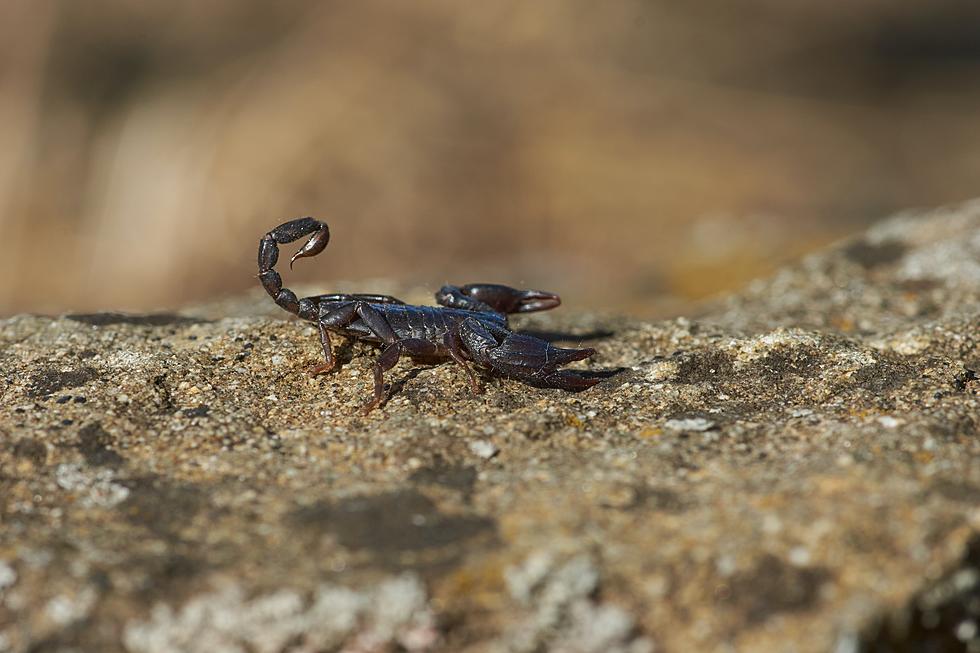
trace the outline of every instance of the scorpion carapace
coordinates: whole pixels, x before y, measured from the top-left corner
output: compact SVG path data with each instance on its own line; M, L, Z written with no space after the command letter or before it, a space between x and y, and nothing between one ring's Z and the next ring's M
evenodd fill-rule
M510 331L507 315L552 309L560 305L560 296L548 292L516 289L496 284L470 284L462 286L444 286L434 295L440 307L409 305L391 296L370 294L327 294L300 298L283 286L281 276L274 269L279 257L279 246L310 235L309 239L290 260L290 267L297 259L318 255L329 242L328 226L310 216L280 224L260 240L258 255L259 278L264 288L280 307L318 326L325 362L312 369L315 375L334 369L335 360L331 347L330 333L379 344L383 350L374 364L374 395L365 406L365 414L385 400L383 374L394 366L403 354L415 357L452 359L466 372L474 392L479 392L479 382L467 362L475 363L498 375L522 381L531 385L575 391L589 388L600 380L560 368L568 363L590 357L596 350L559 348L542 339Z

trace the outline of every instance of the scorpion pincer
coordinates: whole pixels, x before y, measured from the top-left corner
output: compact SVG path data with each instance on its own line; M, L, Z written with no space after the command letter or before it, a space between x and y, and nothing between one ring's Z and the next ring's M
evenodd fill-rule
M559 348L542 339L510 331L507 315L552 309L560 305L560 296L548 292L516 289L498 284L470 284L459 287L446 285L434 295L440 307L412 305L390 296L371 294L326 294L300 298L283 286L281 277L274 269L279 257L279 246L310 235L309 239L290 260L290 268L297 259L315 256L324 250L329 240L328 225L309 216L280 224L260 240L258 251L259 278L264 288L280 307L318 326L325 362L312 369L314 375L332 371L336 361L331 348L330 333L378 344L383 350L373 365L374 395L364 407L364 413L370 412L385 399L383 374L395 366L402 354L425 359L449 358L460 365L467 375L474 392L480 392L479 382L468 363L472 362L497 375L521 381L533 386L576 391L590 387L601 380L559 368L569 363L590 357L596 350Z

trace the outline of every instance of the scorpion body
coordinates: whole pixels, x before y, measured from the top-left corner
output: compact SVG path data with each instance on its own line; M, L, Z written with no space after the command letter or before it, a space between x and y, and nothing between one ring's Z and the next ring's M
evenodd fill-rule
M269 232L260 240L258 252L259 279L268 293L280 307L318 326L325 362L312 370L314 374L329 372L336 366L330 339L331 333L380 345L383 351L374 364L374 395L364 408L366 414L385 399L383 375L397 363L401 355L429 359L451 359L465 370L474 392L479 392L479 383L468 363L472 361L498 375L519 380L535 386L575 390L587 389L600 380L559 368L573 361L589 358L595 350L559 348L542 339L510 331L507 315L551 309L560 305L560 298L553 293L531 290L520 290L497 284L470 284L462 286L444 286L434 295L440 307L409 305L391 296L371 294L323 294L299 299L291 290L283 287L280 275L274 269L279 257L279 246L309 235L309 239L290 260L290 267L296 259L318 255L329 242L328 225L310 217L285 222Z

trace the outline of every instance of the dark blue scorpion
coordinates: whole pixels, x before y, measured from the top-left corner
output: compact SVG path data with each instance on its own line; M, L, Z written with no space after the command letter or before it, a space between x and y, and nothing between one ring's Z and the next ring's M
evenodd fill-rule
M445 285L434 296L441 307L409 305L393 297L373 294L324 294L300 299L290 290L282 286L282 279L274 269L279 257L279 246L313 234L289 262L319 254L329 242L328 225L309 216L281 224L261 238L258 251L259 278L264 288L280 307L318 326L325 362L312 369L314 375L328 372L336 366L330 339L330 333L378 344L384 349L374 364L374 395L364 408L366 414L385 400L383 374L395 366L402 354L425 359L451 359L465 370L474 392L479 392L479 383L468 362L479 364L495 374L522 381L534 386L577 391L590 387L601 380L558 368L571 362L588 358L596 352L592 348L575 349L559 348L542 339L510 331L507 315L552 309L560 305L560 296L548 292L515 289L498 284L471 284L460 287Z

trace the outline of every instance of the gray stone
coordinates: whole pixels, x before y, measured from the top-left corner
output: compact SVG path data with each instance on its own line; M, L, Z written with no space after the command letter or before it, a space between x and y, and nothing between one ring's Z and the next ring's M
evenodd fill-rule
M167 315L13 316L0 326L0 650L172 651L400 650L501 651L869 650L874 642L920 642L940 628L949 643L976 639L974 601L980 516L980 202L928 212L903 214L682 318L657 322L564 312L527 316L519 325L598 349L586 366L617 371L591 390L574 395L486 377L484 394L473 396L459 368L401 363L387 377L397 390L384 408L363 417L375 349L361 343L339 347L340 370L314 379L306 372L320 358L315 330L283 314L260 293Z

